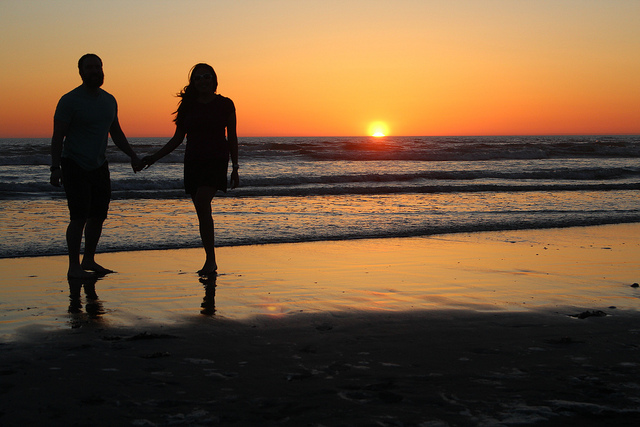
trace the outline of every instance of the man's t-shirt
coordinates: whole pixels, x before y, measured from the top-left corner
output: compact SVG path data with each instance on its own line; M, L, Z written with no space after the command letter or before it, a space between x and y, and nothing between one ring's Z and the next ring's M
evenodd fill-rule
M83 86L79 86L70 92L62 96L57 106L54 116L54 120L69 124L68 131L64 141L62 156L73 160L86 170L94 170L103 165L106 160L106 153L109 131L117 115L117 103L113 96L102 89L98 89L98 95L92 94L86 90Z

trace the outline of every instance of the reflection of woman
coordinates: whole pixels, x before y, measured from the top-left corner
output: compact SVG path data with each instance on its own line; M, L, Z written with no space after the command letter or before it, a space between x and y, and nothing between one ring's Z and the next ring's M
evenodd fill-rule
M178 96L181 98L175 117L176 129L174 136L156 153L143 159L143 163L148 167L178 147L186 136L187 140L184 162L184 183L186 193L191 196L197 213L201 238L206 254L206 260L202 269L197 272L201 275L215 274L217 268L214 247L214 226L211 207L212 200L217 190L227 192L227 173L229 156L233 165L230 182L231 189L239 186L238 165L238 142L236 130L236 120L235 107L232 100L217 94L217 77L213 68L209 64L199 63L191 69L189 83Z
M199 312L204 315L211 316L215 315L216 311L215 304L216 280L216 275L212 275L209 277L201 277L200 281L203 285L205 289L205 295L201 304L202 310Z

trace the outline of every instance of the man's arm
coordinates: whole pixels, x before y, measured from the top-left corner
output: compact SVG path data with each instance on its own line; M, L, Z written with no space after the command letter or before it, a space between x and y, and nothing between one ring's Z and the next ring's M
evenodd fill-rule
M50 171L51 169L50 184L60 188L62 175L60 166L61 162L61 157L63 146L63 142L69 128L69 124L54 119L54 126L53 135L51 141L51 155L52 161Z
M130 145L122 129L121 128L117 117L116 117L110 128L110 134L113 141L116 146L127 155L131 158L131 165L135 173L141 169L140 164L140 160Z

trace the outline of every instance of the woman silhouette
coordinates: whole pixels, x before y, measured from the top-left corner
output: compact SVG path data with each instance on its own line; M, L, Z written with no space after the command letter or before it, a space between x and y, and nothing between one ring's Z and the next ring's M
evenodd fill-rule
M229 187L234 188L239 185L238 164L238 145L235 107L232 100L216 93L218 83L216 73L210 65L200 62L192 68L189 75L189 84L177 95L181 98L175 116L176 129L172 138L156 153L143 159L142 165L148 167L174 150L187 138L184 162L184 184L186 193L190 195L193 201L199 221L199 230L206 256L205 263L198 273L203 276L214 275L217 270L214 246L214 224L212 216L211 202L217 191L227 192L227 173L229 157L232 161L232 170Z

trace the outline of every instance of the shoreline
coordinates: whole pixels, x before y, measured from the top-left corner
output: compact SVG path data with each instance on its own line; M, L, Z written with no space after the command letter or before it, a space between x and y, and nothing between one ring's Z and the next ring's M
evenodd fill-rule
M99 279L95 282L100 322L115 326L135 325L141 322L172 324L200 314L204 302L210 314L230 319L247 319L258 315L281 316L300 312L307 313L334 311L395 311L456 308L477 311L517 311L565 306L599 310L613 306L623 309L640 309L639 291L629 286L640 281L640 223L584 227L464 233L419 237L347 240L222 247L217 249L219 273L213 282L203 283L195 273L203 260L202 248L101 253L97 257L99 263L118 272ZM79 302L69 298L74 286L66 278L66 256L0 259L0 338L31 328L63 329L89 313L81 308L72 316L68 312L70 306ZM82 304L89 302L84 294L80 294Z
M473 233L457 235L219 248L220 273L215 284L200 282L194 272L202 261L201 249L100 254L99 262L118 271L78 293L66 280L66 257L1 260L0 425L123 425L154 426L177 425L345 426L570 425L635 425L640 414L637 392L640 388L640 290L630 286L639 280L640 224L576 228Z
M253 243L231 243L218 245L216 249L252 246L299 244L329 242L396 239L415 238L445 238L449 236L496 232L500 233L524 231L547 230L556 230L608 226L640 224L636 218L621 222L618 218L615 222L601 221L586 224L577 220L575 224L553 225L545 226L538 224L526 228L508 227L495 229L491 227L470 229L461 229L454 231L440 231L416 235L411 233L389 236L367 236L326 238L298 240L268 241ZM179 247L169 246L146 249L136 248L124 248L115 250L98 248L97 255L105 254L156 251L170 251L186 249L196 249L201 248L200 242ZM0 260L18 259L27 258L58 257L67 256L66 249L57 253L35 254L23 254L15 256L0 255ZM181 197L176 199L185 200ZM115 201L121 201L114 198Z
M566 229L527 230L424 237L305 243L219 248L220 273L215 284L200 282L194 272L204 257L199 249L100 254L99 262L120 272L105 277L73 298L66 277L66 257L1 260L0 421L1 425L126 425L149 426L180 425L344 426L569 425L634 425L640 415L637 392L640 388L640 290L630 286L639 281L640 223Z

